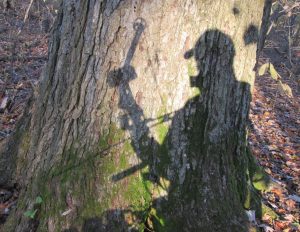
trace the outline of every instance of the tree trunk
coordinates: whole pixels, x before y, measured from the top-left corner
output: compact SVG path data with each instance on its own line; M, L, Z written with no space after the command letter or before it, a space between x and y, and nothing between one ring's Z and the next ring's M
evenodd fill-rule
M241 1L141 0L123 1L69 0L63 2L52 32L49 47L49 61L44 71L31 114L27 116L28 126L19 129L13 148L8 149L12 162L1 178L1 184L18 183L22 188L17 207L5 225L6 231L141 231L240 231L247 231L247 220L244 213L251 189L251 173L247 151L246 124L254 79L254 70L259 29L263 12L264 0ZM37 210L31 220L23 214L28 210ZM43 199L42 203L35 202L38 195Z

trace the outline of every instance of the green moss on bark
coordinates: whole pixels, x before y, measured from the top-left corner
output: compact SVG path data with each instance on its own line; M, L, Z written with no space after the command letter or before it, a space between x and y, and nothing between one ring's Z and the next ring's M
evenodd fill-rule
M64 228L67 222L67 217L61 214L71 208L67 201L68 197L72 197L75 211L69 214L76 213L76 219L73 223L75 227L80 228L86 219L97 217L102 218L109 210L117 208L121 205L127 205L135 215L127 224L131 224L138 228L143 228L151 203L151 192L153 188L153 184L146 177L150 171L147 166L133 174L117 181L112 181L112 176L130 168L133 165L128 162L135 154L134 148L132 146L130 140L125 140L125 134L123 130L117 128L113 123L106 134L101 137L97 153L85 153L85 157L80 159L76 150L72 148L61 155L64 157L63 162L53 166L49 171L39 174L37 181L38 190L44 201L39 218L42 226L50 218L56 222L59 226L58 230ZM102 150L110 151L102 154Z

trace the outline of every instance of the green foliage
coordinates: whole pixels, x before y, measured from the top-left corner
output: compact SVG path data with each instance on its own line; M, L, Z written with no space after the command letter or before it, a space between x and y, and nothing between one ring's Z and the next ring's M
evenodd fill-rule
M270 63L269 70L271 76L274 80L278 80L280 77L280 76L274 67L273 64Z
M29 210L24 213L24 217L25 216L31 219L34 219L36 214L38 210L36 209L34 210Z
M155 224L157 228L159 228L163 230L163 229L166 225L165 219L160 215L159 214L155 208L151 208L150 214L152 218L152 223L154 223Z
M258 73L259 76L265 75L268 72L270 74L271 78L275 80L279 85L280 90L289 97L293 97L292 90L289 85L285 84L283 84L281 80L280 81L281 77L279 74L276 70L273 64L269 62L264 64L259 68Z
M24 214L24 216L29 217L27 218L34 219L36 215L36 214L38 211L38 209L33 209L31 210L27 210ZM38 206L43 202L43 200L41 196L37 196L39 197L36 197L35 201L35 205Z
M267 71L269 67L269 63L266 63L264 64L260 67L258 72L259 76L260 76L264 75Z
M280 76L276 70L273 64L269 62L264 64L259 68L258 75L259 73L259 76L265 75L268 72L274 80L279 80L280 78Z
M290 97L293 97L292 90L289 85L285 84L283 84L280 80L280 84L279 82L282 91L287 95Z
M41 204L43 201L44 200L40 197L42 196L38 196L35 201L36 204Z

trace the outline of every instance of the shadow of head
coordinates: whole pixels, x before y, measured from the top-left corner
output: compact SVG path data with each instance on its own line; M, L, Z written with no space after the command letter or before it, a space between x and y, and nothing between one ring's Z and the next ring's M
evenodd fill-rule
M120 85L122 83L127 83L133 80L137 77L134 67L133 67L129 65L118 69L114 70L108 73L107 82L110 87L116 87Z
M209 30L204 33L201 36L197 41L194 48L191 49L184 54L184 58L187 59L194 57L197 67L199 73L195 76L190 76L190 81L191 87L196 87L202 89L203 85L203 80L207 77L216 74L218 71L217 67L227 67L232 68L235 52L234 45L232 40L229 36L218 30Z

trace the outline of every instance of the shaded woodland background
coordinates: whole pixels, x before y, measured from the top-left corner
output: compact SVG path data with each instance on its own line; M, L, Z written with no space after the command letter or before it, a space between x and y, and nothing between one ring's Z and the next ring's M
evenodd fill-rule
M249 126L249 141L251 145L251 150L267 173L271 176L276 184L263 193L263 200L267 207L263 208L263 217L261 221L253 217L253 223L257 223L264 231L299 231L300 201L300 59L300 1L280 0L274 1L268 36L262 53L258 58L257 68L268 62L272 63L277 71L280 81L289 86L290 90L283 89L281 84L268 73L262 76L257 75L251 107ZM44 64L47 60L48 36L55 18L55 10L58 6L56 1L50 1L36 0L30 5L31 0L16 0L13 6L0 5L0 145L4 143L14 130L17 123L20 119L29 100L34 93ZM18 185L6 190L0 187L0 222L3 223L9 212L16 204L18 196Z

